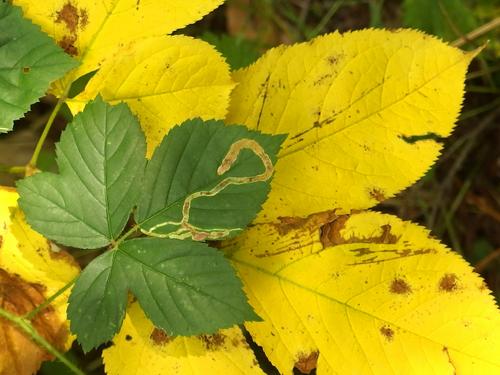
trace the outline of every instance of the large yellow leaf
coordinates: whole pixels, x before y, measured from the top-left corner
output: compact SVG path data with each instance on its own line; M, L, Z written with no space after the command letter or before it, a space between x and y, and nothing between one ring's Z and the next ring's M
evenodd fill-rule
M229 68L220 55L208 43L185 36L165 36L156 38L150 38L120 50L103 64L98 72L88 84L84 92L67 102L74 113L83 109L86 103L94 98L99 92L108 103L126 102L139 119L147 137L149 157L171 127L188 119L198 117L205 119L223 119L227 111L230 93L234 86L229 73Z
M263 224L252 227L226 248L244 283L249 300L264 322L245 324L253 337L283 374L291 374L294 365L307 372L317 365L318 374L496 374L500 373L500 314L484 282L461 257L447 249L430 235L428 231L414 224L402 221L392 216L371 212L339 217L323 227L313 221L295 222L285 226Z
M363 30L344 34L332 34L319 37L307 43L273 49L250 67L236 72L234 78L238 84L233 93L227 123L241 123L268 133L289 133L280 154L270 196L256 222L269 222L280 216L305 216L317 212L336 209L338 213L348 213L352 209L365 209L394 194L416 181L434 162L443 146L430 138L414 142L413 136L426 136L431 133L443 138L450 134L460 109L467 66L474 55L451 47L434 38L413 30Z
M115 48L143 39L165 35L196 21L200 19L224 2L224 0L103 0L98 1L92 0L14 0L13 3L22 7L25 15L43 28L41 29L51 36L68 52L81 60L82 64L74 73L76 77L97 69L102 62L108 58Z
M13 189L0 187L0 307L18 315L26 314L42 303L78 275L79 267L70 255L62 251L54 252L51 243L33 230L27 225L21 212L17 206L18 195ZM0 374L16 375L33 374L43 361L51 357L16 328L5 321L0 321ZM66 316L67 299L70 291L66 291L32 321L37 331L56 347L61 350L68 350L74 338L69 335L69 327Z
M120 332L113 340L114 345L104 351L103 355L107 374L112 375L173 374L199 375L212 374L222 374L226 375L239 374L263 374L246 342L241 330L237 328L225 329L214 335L195 337L169 337L162 331L156 329L146 317L137 303L133 303L129 308Z

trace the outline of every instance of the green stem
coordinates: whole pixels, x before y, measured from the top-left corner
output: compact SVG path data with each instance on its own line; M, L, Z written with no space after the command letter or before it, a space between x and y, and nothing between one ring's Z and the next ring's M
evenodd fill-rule
M66 99L66 95L63 95L58 101L50 116L40 137L38 141L34 151L31 159L28 165L32 169L36 168L37 161L43 146L56 117L59 111L64 103Z
M117 249L121 243L129 237L141 227L137 224L136 224L128 231L119 238L118 239L114 244L113 249Z
M85 375L85 373L79 369L76 365L71 362L53 346L42 336L39 334L29 321L24 318L11 313L1 308L0 309L0 317L1 317L11 322L31 337L34 342L56 358L75 374L80 375Z
M72 280L47 299L46 300L24 316L24 319L30 321L34 318L43 310L48 306L56 299L60 296L75 283L78 277L78 276Z

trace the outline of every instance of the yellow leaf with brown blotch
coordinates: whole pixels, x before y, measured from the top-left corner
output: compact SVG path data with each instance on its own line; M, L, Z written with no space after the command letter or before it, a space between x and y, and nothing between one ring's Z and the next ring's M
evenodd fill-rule
M173 36L167 35L178 29L198 20L221 4L223 0L199 0L186 2L182 0L107 0L96 2L92 0L52 0L41 2L37 0L14 0L15 4L23 8L24 14L51 36L82 64L53 85L53 92L59 97L66 95L69 87L75 80L90 72L97 71L79 96L65 100L75 115L99 94L110 104L125 102L139 119L147 137L148 157L171 128L191 118L220 119L225 117L229 103L229 96L234 86L227 63L213 46L203 41L180 35Z
M428 230L390 215L364 212L321 220L313 219L284 224L262 224L253 226L241 236L224 247L242 279L249 301L264 321L244 324L254 339L282 374L291 374L294 366L306 373L317 367L317 374L500 374L500 313L485 283L460 256L452 252L431 236Z
M270 196L256 222L272 222L278 217L303 217L315 213L335 209L337 214L349 213L351 209L366 209L395 194L415 182L434 163L442 147L440 138L450 135L459 113L463 96L465 74L469 63L475 55L449 46L435 38L413 30L376 30L370 29L341 34L337 33L321 36L306 43L278 47L268 52L252 66L234 73L234 79L238 84L232 95L227 123L243 124L253 129L272 134L287 133L288 137L280 152Z
M107 375L121 375L166 374L192 375L221 374L228 375L237 374L264 375L258 364L241 331L238 327L222 330L212 335L206 335L194 337L169 337L162 331L154 327L146 317L137 303L132 303L129 308L120 332L113 340L113 345L104 351L103 356Z
M18 194L12 188L0 187L0 307L8 312L21 316L31 311L76 277L79 272L79 267L70 255L61 250L56 252L51 249L53 245L46 239L31 229L26 223L23 215L17 206ZM0 375L28 375L36 373L43 360L53 359L20 330L5 320L0 319ZM66 315L67 299L70 291L66 291L48 307L38 314L31 322L38 332L55 347L61 351L67 351L74 339L70 334Z

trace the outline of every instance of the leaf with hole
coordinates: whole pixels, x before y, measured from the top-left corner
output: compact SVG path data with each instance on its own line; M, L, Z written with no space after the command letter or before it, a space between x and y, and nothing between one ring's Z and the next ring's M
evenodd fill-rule
M268 52L250 67L234 72L234 78L238 85L233 92L227 122L240 124L269 134L284 133L289 134L280 151L270 195L256 221L261 222L275 221L279 217L305 216L318 212L335 209L337 213L348 213L353 209L366 209L390 197L415 182L434 163L442 147L441 143L425 137L415 142L408 142L411 137L432 134L446 138L452 131L459 113L463 97L465 74L470 61L477 52L463 52L423 33L412 30L361 30L343 34L335 33L316 38L309 42L275 48Z

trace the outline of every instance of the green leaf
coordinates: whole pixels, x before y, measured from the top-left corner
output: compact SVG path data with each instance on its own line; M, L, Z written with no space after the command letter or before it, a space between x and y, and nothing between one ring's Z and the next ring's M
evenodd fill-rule
M56 151L60 174L40 173L20 181L18 185L20 196L19 204L26 214L28 223L36 230L51 239L66 245L81 248L96 248L106 246L121 233L137 201L145 165L145 139L137 121L125 104L110 106L98 98L87 106L84 112L76 116L73 122L63 133Z
M105 253L92 261L84 270L79 277L70 295L67 313L71 323L71 332L76 333L84 351L88 351L111 339L121 326L125 313L127 302L127 276L116 260L118 251L111 251Z
M230 237L242 231L256 216L267 196L274 163L281 144L285 137L266 135L238 126L225 126L222 121L212 121L204 122L200 119L194 119L172 129L156 150L146 169L144 185L136 215L136 220L146 234L163 237L180 238L192 238L196 240L215 240ZM225 171L221 170L223 165L227 167Z
M209 32L205 32L200 38L211 44L225 57L232 70L236 70L247 66L256 61L260 55L259 49L257 43L240 36L233 36L225 34L219 35Z
M169 239L141 238L123 242L116 250L106 253L95 260L83 271L72 292L69 302L68 315L71 321L71 330L76 333L83 349L87 351L110 339L119 330L124 316L127 290L131 290L154 325L162 329L170 336L208 334L246 321L260 319L250 307L242 290L242 286L233 269L222 253L202 243Z
M31 105L44 95L50 83L78 65L77 61L65 54L63 50L56 45L52 39L41 31L39 27L24 19L20 8L8 4L0 1L0 133L9 132L13 127L13 121L22 117L29 109Z
M464 0L405 0L403 7L403 23L405 27L414 27L441 37L446 40L454 40L465 34L473 29L478 25L472 11Z

